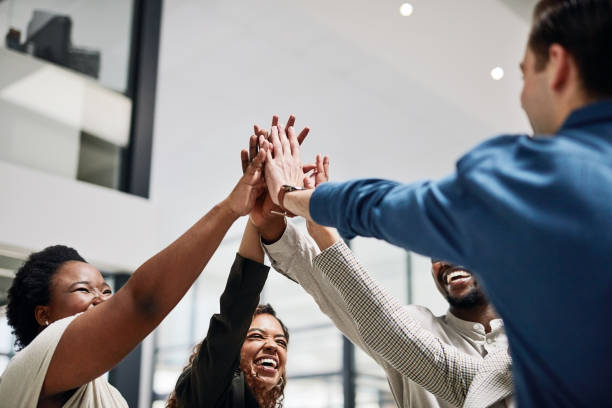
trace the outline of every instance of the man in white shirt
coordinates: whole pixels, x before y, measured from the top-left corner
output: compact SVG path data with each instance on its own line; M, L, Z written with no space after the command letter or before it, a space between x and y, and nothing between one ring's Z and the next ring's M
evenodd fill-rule
M319 248L304 234L288 222L284 228L279 227L274 231L262 231L262 241L275 269L301 285L313 298L320 308L349 339L372 357L385 371L396 402L400 407L450 407L465 401L454 398L452 394L463 394L461 398L465 398L470 382L460 391L443 390L450 382L439 380L439 371L432 370L431 378L426 379L429 389L439 389L436 396L409 378L405 371L400 370L364 338L362 330L343 295L329 281L325 268L336 268L343 262L340 258L353 256L347 248L341 249L336 239L320 240L315 236ZM420 327L447 345L468 356L484 358L492 353L507 350L507 341L502 322L485 296L475 278L468 270L445 262L432 260L432 275L437 287L450 303L449 311L443 316L434 316L429 309L416 305L404 305L402 311L406 319L417 322ZM503 407L512 406L510 371L501 374L503 381L501 387L497 377L494 381L499 392L492 392L484 396L487 401L484 406ZM428 361L410 361L413 371L415 366L428 367ZM407 356L397 351L397 361L406 360ZM451 358L445 354L444 360Z

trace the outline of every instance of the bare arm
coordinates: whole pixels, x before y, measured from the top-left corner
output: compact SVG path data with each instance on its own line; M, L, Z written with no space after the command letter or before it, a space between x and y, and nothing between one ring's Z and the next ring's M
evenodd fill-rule
M199 275L215 251L228 229L237 218L248 213L263 190L262 177L262 168L265 157L265 146L227 198L210 211L192 227L173 243L139 267L123 288L107 301L84 313L74 320L65 331L56 349L49 367L41 393L41 398L75 388L101 375L113 367L153 330L178 302Z
M258 230L251 220L248 220L242 238L238 253L243 257L259 263L264 263L264 252L261 246Z

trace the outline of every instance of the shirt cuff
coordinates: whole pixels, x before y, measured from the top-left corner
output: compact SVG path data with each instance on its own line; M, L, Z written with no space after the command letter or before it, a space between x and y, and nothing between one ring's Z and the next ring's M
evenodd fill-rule
M266 244L263 240L261 242L264 249L270 257L274 259L275 255L279 255L286 254L289 252L294 252L297 244L297 234L296 227L291 223L287 221L286 227L281 237L276 241L270 244Z

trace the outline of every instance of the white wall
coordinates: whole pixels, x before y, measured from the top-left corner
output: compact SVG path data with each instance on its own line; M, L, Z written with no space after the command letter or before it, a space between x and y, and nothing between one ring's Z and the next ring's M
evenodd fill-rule
M108 271L122 271L131 272L155 252L157 243L156 209L146 200L106 188L45 173L0 161L0 191L2 195L0 202L0 250L10 250L13 255L26 255L30 252L55 244L74 246L84 258L98 267Z

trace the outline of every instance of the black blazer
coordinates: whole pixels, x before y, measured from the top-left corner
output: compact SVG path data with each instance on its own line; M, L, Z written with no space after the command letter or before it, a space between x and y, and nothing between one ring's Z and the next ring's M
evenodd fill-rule
M259 296L267 278L269 267L242 257L237 254L231 269L225 289L220 299L220 313L212 316L207 334L199 352L194 359L193 364L181 374L176 384L175 389L178 407L237 408L260 408L240 369L240 351L253 317L254 312L259 302Z

